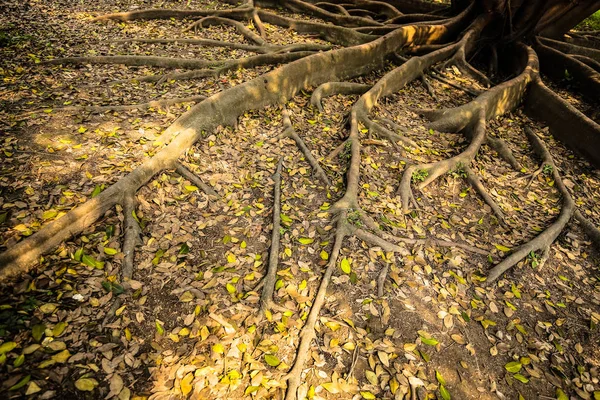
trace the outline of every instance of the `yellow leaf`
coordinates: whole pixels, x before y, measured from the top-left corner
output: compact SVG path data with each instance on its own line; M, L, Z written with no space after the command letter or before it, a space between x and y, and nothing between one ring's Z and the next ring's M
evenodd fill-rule
M181 381L180 383L181 389L183 395L186 396L191 392L192 388L191 382L193 381L194 375L193 373L188 373Z
M499 244L495 244L495 247L499 250L503 252L509 252L511 249L505 246Z
M327 382L329 383L324 383L320 385L327 390L329 392L333 394L336 394L340 392L338 383L336 382Z
M75 382L75 386L78 390L83 391L93 391L96 386L98 386L98 382L95 379L91 378L80 378Z
M118 253L119 252L115 249L109 247L105 247L104 249L104 253L108 255L114 255Z
M66 362L71 355L69 351L68 350L64 350L52 356L52 360L53 360L58 363L62 363Z
M213 344L212 351L218 354L223 354L224 352L224 346L222 344L218 343L214 345Z
M305 245L312 244L314 241L314 239L310 238L299 238L298 240L301 244Z
M186 185L185 188L187 191L192 192L197 191L198 189L198 187L193 185Z
M45 220L51 219L57 216L58 212L55 210L48 210L44 212L42 216L42 219Z
M235 255L230 253L227 257L228 264L229 262L230 264L235 262L236 260L236 259Z
M343 258L341 261L340 266L342 270L345 274L350 274L351 272L351 266L349 261L347 258Z
M368 391L361 391L360 393L363 398L369 400L377 399L375 395Z

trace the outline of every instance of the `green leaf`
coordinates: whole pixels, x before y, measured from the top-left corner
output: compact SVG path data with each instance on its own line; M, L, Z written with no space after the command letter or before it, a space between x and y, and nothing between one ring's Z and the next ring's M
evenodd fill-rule
M495 247L499 250L503 252L510 252L511 249L505 246L499 244L495 244Z
M436 379L440 384L441 385L446 385L446 383L440 372L436 370L435 373Z
M8 389L10 391L14 391L19 389L23 387L30 381L31 377L31 375L27 375L27 376L23 378L17 383Z
M92 257L84 254L82 257L81 262L87 266L95 268L96 266L96 260Z
M63 334L63 333L67 326L67 323L65 322L58 322L54 327L52 331L52 335L55 337L58 337Z
M180 248L179 253L179 255L184 255L189 253L190 249L187 243L183 243Z
M558 388L556 390L556 396L557 400L569 400L569 398L562 389Z
M301 244L305 245L312 244L314 241L314 239L310 238L299 238L298 240Z
M451 400L451 396L449 392L442 383L439 388L440 394L443 400Z
M271 366L273 367L277 367L280 363L280 361L276 356L269 354L265 354L264 358L266 363Z
M11 341L12 342L6 342L1 345L0 346L0 354L4 354L9 352L13 350L17 345L16 343Z
M512 361L514 362L510 362L505 365L505 369L509 372L513 373L517 373L521 370L522 366L522 364L521 363L517 361Z
M426 338L422 336L421 337L421 342L424 344L431 346L435 346L440 342L433 338Z
M345 274L350 274L351 270L351 266L349 261L347 258L343 258L341 261L340 266L342 270Z
M523 383L528 383L529 381L529 379L520 374L516 374L512 376L517 380Z
M81 259L83 255L83 248L84 247L80 248L74 253L74 259L77 261L81 261Z
M40 341L45 331L46 327L44 324L37 324L32 327L32 336L35 341L38 342Z
M114 255L118 253L118 250L109 247L105 247L104 249L104 253L108 255Z
M99 195L102 191L102 187L100 185L96 185L92 193L91 192L91 197L93 198Z
M14 367L16 368L20 366L24 363L25 359L25 355L24 354L20 354L15 360L13 364Z
M155 322L156 332L160 335L164 335L165 332L163 327L161 323L157 320Z

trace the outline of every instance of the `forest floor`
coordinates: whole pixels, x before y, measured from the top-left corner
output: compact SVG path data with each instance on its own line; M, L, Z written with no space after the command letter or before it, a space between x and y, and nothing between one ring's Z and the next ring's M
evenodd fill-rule
M134 281L120 282L122 210L111 210L103 219L44 258L39 269L0 291L0 398L177 398L189 396L200 399L280 398L284 384L281 380L294 361L299 332L317 288L331 247L332 216L328 209L343 192L348 151L327 157L346 137L345 119L355 96L335 96L323 100L324 113L311 109L308 92L287 103L295 128L334 182L329 191L318 181L291 139L277 137L283 132L281 108L273 107L243 115L236 130L223 128L209 134L181 159L221 196L211 199L173 171L160 174L138 192L137 216L143 228L143 245L136 250ZM489 122L492 134L505 140L525 168L516 172L485 145L473 164L508 218L503 226L465 180L460 167L417 194L420 210L404 216L396 191L405 158L425 163L459 153L463 137L431 131L414 109L462 105L473 96L430 77L437 102L419 80L382 102L373 112L409 129L407 135L420 146L402 155L387 142L367 138L364 144L360 201L364 209L389 231L424 241L395 256L351 238L344 243L341 268L336 271L319 322L301 392L313 399L401 398L416 386L418 398L507 399L600 399L600 256L574 221L552 246L548 262L537 269L539 255L532 254L493 286L483 287L481 277L509 251L534 236L558 216L561 199L547 170L530 179L540 162L530 150L522 128L527 125L543 136L576 203L591 221L600 227L600 171L550 137L547 128L527 118L520 110ZM91 18L104 13L157 6L154 2L130 1L4 0L0 8L0 251L108 187L155 152L154 139L191 104L99 113L59 110L66 106L135 104L163 98L211 95L275 68L265 67L228 73L220 77L159 84L115 81L161 71L157 68L106 65L56 66L41 63L49 58L81 55L132 54L215 59L244 57L245 51L180 44L118 43L116 39L198 37L240 42L246 40L227 27L212 27L182 34L189 21L91 22ZM281 253L275 301L279 306L263 323L255 324L260 280L266 269L272 227L273 175L279 159L283 156ZM270 43L322 42L267 24ZM457 248L435 247L427 239L433 236L478 247L488 256ZM163 8L217 8L215 3L163 1ZM570 101L596 119L598 109L574 95ZM448 69L451 79L477 89L476 84ZM127 299L114 315L107 315L117 296ZM356 81L374 82L382 72Z

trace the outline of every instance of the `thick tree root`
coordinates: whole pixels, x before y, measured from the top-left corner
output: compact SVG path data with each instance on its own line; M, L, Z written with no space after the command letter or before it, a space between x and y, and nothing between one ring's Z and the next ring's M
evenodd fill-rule
M274 185L273 222L269 260L267 271L262 281L263 287L259 303L260 305L259 314L261 318L273 302L273 296L277 275L279 255L280 235L281 193L281 177L282 163L283 159L281 158L278 163L275 174L273 176Z
M528 256L531 252L542 251L546 249L553 243L569 222L575 211L575 204L563 182L551 155L544 144L530 128L526 127L525 132L534 150L542 160L543 165L548 165L552 170L552 174L556 187L562 196L563 205L558 218L538 236L526 243L520 246L501 262L489 271L487 278L487 283L493 282L524 258Z
M88 227L122 199L124 193L129 193L138 189L147 182L157 173L165 169L175 168L178 157L206 132L211 131L220 125L230 125L235 123L238 116L247 110L259 108L272 104L281 104L300 90L327 82L359 76L382 66L388 56L409 43L425 44L444 39L453 30L447 26L408 26L366 44L310 55L245 83L216 94L198 104L182 116L161 135L160 142L169 144L148 160L99 195L67 213L63 217L43 226L39 231L18 243L0 255L0 280L29 271L37 263L41 255L58 246L61 242Z
M324 111L322 104L322 98L328 97L340 94L343 95L349 95L362 94L369 90L372 86L365 84L346 82L329 82L321 85L316 89L313 92L311 96L310 102L312 106L317 108L320 112Z
M283 135L292 139L293 139L296 144L305 157L308 162L316 175L326 187L330 187L331 183L329 179L319 163L308 148L305 143L295 130L290 119L287 109L284 109L282 113L284 126L284 131Z
M198 176L183 165L182 163L178 162L176 165L176 171L179 175L183 177L198 187L207 195L213 198L218 198L219 196L217 192L212 188L208 185L203 182Z
M458 155L451 158L433 163L416 165L408 167L404 172L398 190L398 195L400 196L403 209L405 213L409 213L409 203L413 198L411 187L411 181L416 180L415 176L421 177L425 174L425 177L417 187L421 190L443 174L447 173L456 167L461 168L468 168L468 166L475 157L485 140L485 114L482 109L476 117L475 127L471 128L472 132L468 135L471 137L471 142L467 148ZM479 185L481 189L483 185Z

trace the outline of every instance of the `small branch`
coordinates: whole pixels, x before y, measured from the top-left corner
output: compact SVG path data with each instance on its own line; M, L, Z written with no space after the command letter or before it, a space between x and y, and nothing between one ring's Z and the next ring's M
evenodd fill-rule
M214 25L229 25L234 27L238 33L245 37L247 40L260 46L264 46L268 44L261 36L254 33L242 23L238 21L231 19L219 17L212 16L208 16L196 21L183 30L182 32L186 32L191 30L195 31L198 27L202 27ZM254 16L255 12L252 13Z
M513 153L504 140L492 136L487 133L485 143L498 153L499 156L511 165L511 167L517 171L520 171L522 168L521 164L518 162Z
M263 279L263 288L260 299L260 303L259 315L262 317L264 313L273 301L273 295L275 287L278 266L280 235L280 225L281 203L281 174L283 158L280 158L275 174L273 175L274 185L273 221L272 236L268 268L266 274Z
M421 74L421 76L420 77L423 84L434 101L439 101L437 96L433 88L427 79L425 75L426 74Z
M504 220L504 215L501 209L488 192L483 185L477 174L468 166L465 164L464 169L467 175L467 180L484 200L491 208L501 222L505 221Z
M140 239L141 229L135 215L135 194L125 194L123 201L124 224L123 222L125 235L124 236L123 249L124 257L121 274L124 281L127 280L132 279L134 266L135 246L141 243Z
M284 108L282 113L284 126L284 135L294 140L296 144L303 154L318 178L328 187L332 185L328 178L326 174L322 168L319 163L312 154L310 150L302 139L297 133L293 127L287 109Z
M211 196L215 198L219 197L218 193L212 188L206 184L195 174L188 169L181 163L177 161L176 168L176 172L181 176L200 188L206 195Z
M599 249L600 247L600 230L595 225L582 215L580 211L576 210L574 215L577 220L581 225L584 231L592 240Z

